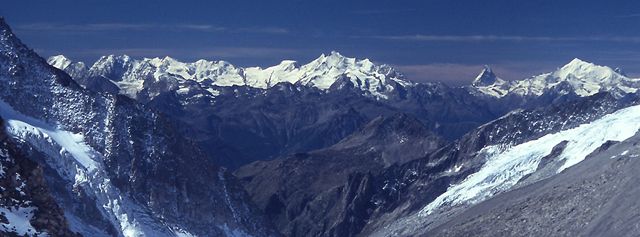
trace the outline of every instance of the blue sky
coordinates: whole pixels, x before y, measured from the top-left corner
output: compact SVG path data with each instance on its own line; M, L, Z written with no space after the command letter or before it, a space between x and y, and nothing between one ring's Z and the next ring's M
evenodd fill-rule
M44 56L64 54L75 60L92 62L103 54L126 54L136 57L162 57L168 55L186 61L201 59L225 60L240 66L267 66L276 64L285 58L305 63L325 53L335 50L346 56L371 59L375 62L393 64L415 81L443 81L456 85L470 82L485 64L492 66L498 75L507 79L517 79L552 70L576 57L599 64L622 68L632 75L640 75L640 1L476 1L428 1L300 1L187 1L120 1L92 0L78 1L66 0L50 1L6 1L0 9L0 13L24 42Z

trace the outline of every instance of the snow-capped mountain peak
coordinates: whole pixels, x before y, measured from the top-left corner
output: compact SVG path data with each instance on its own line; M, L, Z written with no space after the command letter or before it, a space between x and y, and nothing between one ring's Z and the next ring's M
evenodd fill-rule
M501 97L505 95L508 91L509 82L506 81L498 77L488 65L484 65L483 69L473 81L472 86L478 89L481 93L489 95L495 97Z
M405 87L413 84L387 65L377 65L368 59L359 59L346 57L335 51L327 55L323 54L316 59L304 65L292 60L284 60L279 64L265 68L257 67L237 67L225 61L217 61L199 60L195 62L181 62L170 57L134 59L126 55L119 56L111 55L102 57L89 68L87 73L74 73L67 70L72 62L63 56L55 56L49 59L50 64L69 73L78 81L87 82L93 78L106 78L120 88L120 93L135 98L149 85L169 80L168 84L177 85L159 90L166 91L183 89L182 84L189 83L188 80L193 80L203 84L202 87L207 88L218 86L246 86L264 89L271 87L281 82L285 82L313 87L323 90L327 90L338 80L342 78L348 78L355 86L366 94L379 98L386 98L385 93L394 90L394 81Z
M587 66L595 66L595 64L588 62L578 58L574 58L568 63L562 68L573 68Z
M488 65L484 65L483 69L474 80L472 84L475 85L491 85L495 83L498 78L497 77L492 70Z
M498 80L492 83L478 83L481 82L491 82L489 72L483 71L473 83L472 87L484 94L495 97L502 97L510 94L520 96L539 96L550 91L554 91L561 94L574 93L579 96L589 96L602 91L608 91L618 96L628 93L634 93L640 86L640 80L629 78L613 69L609 67L598 65L576 58L565 65L552 72L520 80L510 81L506 82Z
M588 80L593 81L599 81L611 78L615 76L622 76L620 75L614 75L617 74L614 70L610 68L605 66L601 66L575 58L567 64L562 67L553 73L559 78L566 80L570 80L576 78Z
M63 55L57 55L49 58L47 61L49 64L57 68L62 69L67 68L72 62L72 61Z

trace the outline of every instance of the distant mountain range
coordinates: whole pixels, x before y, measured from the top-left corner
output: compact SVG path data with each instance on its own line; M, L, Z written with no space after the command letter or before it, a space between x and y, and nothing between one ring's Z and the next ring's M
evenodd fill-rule
M61 55L43 59L16 37L4 20L0 18L0 119L3 129L0 138L0 236L432 236L513 236L552 235L632 236L640 232L634 186L640 111L639 79L630 78L619 70L575 59L555 71L519 80L502 80L487 65L469 85L454 88L441 83L414 83L392 67L331 52L303 65L289 60L268 68L234 66L228 62L201 60L187 64L168 57L137 59L126 56L104 56L91 65L73 61Z
M619 97L635 91L638 79L631 79L607 67L599 66L576 59L554 72L515 81L506 81L497 76L487 66L469 86L450 87L440 83L414 83L389 65L377 65L366 59L348 58L336 52L331 52L301 66L294 61L286 60L278 65L263 69L258 67L240 68L223 61L198 60L192 63L183 63L171 58L133 59L128 56L103 56L89 68L85 63L73 61L61 55L49 58L48 63L67 72L84 87L94 91L125 95L186 123L183 133L201 143L222 165L234 168L253 161L270 159L291 153L309 151L334 144L357 130L368 121L379 116L389 116L396 113L405 113L419 119L431 130L448 140L454 140L470 130L517 108L531 108L577 97L589 96L599 92L609 92Z
M640 79L636 78L629 78L618 69L614 69L604 66L599 66L576 58L567 64L553 72L543 74L520 80L512 81L506 81L496 76L487 66L473 82L472 86L482 93L491 96L499 98L512 95L519 96L540 96L551 91L556 91L563 94L570 93L574 93L580 96L590 96L600 92L607 91L619 96L629 93L635 93L640 84Z
M277 65L266 68L255 67L241 68L224 61L214 61L200 60L190 63L181 62L169 57L161 58L155 58L133 59L126 55L119 56L111 55L102 57L88 68L84 62L74 62L62 55L50 57L47 61L52 65L67 72L74 77L83 82L89 82L93 80L99 80L118 88L119 93L144 100L151 100L159 93L174 90L179 93L189 94L191 89L188 82L196 82L208 92L207 96L217 96L220 92L214 88L229 86L246 86L254 88L267 89L283 82L313 87L322 90L327 90L339 79L346 78L358 88L372 96L380 98L386 98L385 93L393 90L396 83L405 86L413 85L391 67L386 65L376 65L367 59L360 60L345 57L335 51L327 55L323 55L305 65L299 65L296 61L286 60ZM150 91L151 87L159 87L155 93ZM90 87L89 83L84 85Z

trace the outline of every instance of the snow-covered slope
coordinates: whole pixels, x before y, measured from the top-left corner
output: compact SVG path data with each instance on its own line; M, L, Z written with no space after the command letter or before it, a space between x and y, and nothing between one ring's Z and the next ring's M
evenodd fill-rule
M327 55L323 54L318 58L304 65L299 65L296 61L286 60L277 65L265 68L257 67L240 68L224 61L214 61L200 60L189 63L181 62L169 57L161 58L155 58L133 59L127 55L119 56L110 55L102 57L89 68L85 67L82 62L74 62L61 55L50 57L48 63L67 72L79 81L92 80L99 78L105 78L114 83L120 88L120 92L133 98L137 98L141 91L161 81L171 85L164 90L177 90L181 93L188 93L189 88L187 80L198 82L201 86L206 88L214 97L218 92L212 87L219 86L247 86L264 89L269 88L281 82L296 83L325 90L329 89L333 83L342 78L347 78L357 87L369 94L381 98L385 98L384 93L394 89L392 82L396 82L402 85L412 85L403 76L387 65L376 65L367 59L358 59L345 57L335 51ZM156 96L151 93L150 97Z
M640 167L639 151L640 133L622 142L613 143L597 152L579 164L541 182L529 185L498 195L465 211L446 223L425 234L425 236L471 236L482 237L505 236L637 236L640 231L640 221L638 199L640 195L640 178L637 174Z
M19 152L15 144L5 131L4 128L0 128L0 236L76 236L69 229L64 217L63 211L55 203L43 179L42 170L36 163L26 158L25 155ZM0 119L0 125L4 125L4 119Z
M102 164L103 156L86 144L82 135L56 128L34 118L26 116L14 110L11 106L0 100L0 116L6 120L7 130L10 135L33 146L37 150L50 154L52 158L46 160L50 167L55 167L58 171L60 176L72 183L75 188L84 190L92 199L96 200L96 204L104 207L104 213L114 226L119 227L121 233L125 236L170 236L171 229L152 217L144 208L119 191L109 179L105 168ZM77 226L73 226L76 230L81 229ZM106 236L106 233L100 233Z
M442 209L463 205L470 205L484 200L496 194L510 189L524 177L537 171L543 158L551 154L555 147L563 142L567 142L560 154L557 154L555 160L560 165L554 172L558 173L582 161L590 154L608 141L623 141L633 136L640 128L640 106L633 106L605 116L593 122L571 129L547 135L535 140L527 142L505 149L500 146L489 146L482 149L479 153L486 158L486 162L479 171L469 176L460 183L451 187L422 210L421 215L426 216Z
M539 96L552 90L561 94L574 93L579 96L589 96L602 91L609 91L618 95L635 92L640 86L640 79L630 78L621 73L619 69L613 69L605 66L601 66L586 62L576 58L567 64L553 72L543 74L525 79L513 81L507 81L497 78L491 71L483 70L471 86L480 92L487 95L500 98L508 95L525 96Z
M554 104L541 108L515 111L479 127L451 145L447 146L424 159L418 160L396 170L390 169L384 179L384 184L391 183L394 190L400 190L397 195L385 195L384 202L399 203L393 200L398 196L401 200L394 211L383 213L379 219L370 218L371 225L362 232L372 236L418 236L436 226L443 225L454 216L473 206L501 193L551 177L579 163L591 154L600 152L617 141L623 141L634 135L639 130L640 112L637 94L628 95L621 99L606 93L599 93L589 97L580 97L562 104Z
M247 235L268 236L274 233L266 222L250 203L232 175L217 165L190 141L179 135L174 122L121 95L102 94L83 89L65 73L51 66L17 38L6 23L0 17L0 116L7 120L5 126L27 157L44 166L44 176L57 203L62 207L70 229L87 236L243 236ZM71 65L59 57L56 63L60 65Z

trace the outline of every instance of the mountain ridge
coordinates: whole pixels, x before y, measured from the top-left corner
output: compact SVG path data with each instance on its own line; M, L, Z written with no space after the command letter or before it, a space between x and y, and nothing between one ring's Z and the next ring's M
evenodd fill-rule
M470 88L488 96L499 98L511 96L528 97L534 97L543 95L544 93L555 92L562 94L574 93L579 96L583 97L592 95L599 92L610 91L618 96L622 96L627 93L635 93L640 86L640 78L629 78L618 68L614 69L610 67L597 65L577 58L574 59L554 71L518 80L503 80L492 74L487 74L485 69L478 76ZM475 83L483 77L493 77L493 80L485 79L487 83Z
M176 123L123 95L102 93L84 89L66 73L50 65L21 41L4 21L0 22L0 113L7 121L3 126L28 158L43 166L45 180L57 203L63 210L71 231L90 236L171 236L191 234L209 235L251 234L268 236L277 235L251 204L233 176L205 156L200 147L178 134Z
M133 98L137 97L149 80L158 81L167 76L177 78L178 90L186 91L188 88L180 86L182 80L193 80L208 87L223 86L248 86L261 89L267 89L281 82L305 85L327 91L339 78L348 78L358 89L377 98L386 98L385 93L394 89L394 82L406 86L414 84L393 68L385 64L377 65L368 59L359 59L346 57L335 51L327 55L323 54L306 64L300 65L294 60L284 60L279 64L265 68L257 67L237 67L225 61L210 61L201 59L194 62L181 62L168 56L161 58L150 58L134 59L126 55L117 56L113 55L103 56L88 68L83 62L74 62L63 55L52 56L47 60L50 64L67 72L81 81L86 81L90 78L105 78L119 87L121 93ZM217 93L215 89L208 89L214 97Z
M192 80L205 85L213 98L219 93L214 86L240 86L244 85L260 89L266 89L282 82L305 85L323 90L329 90L331 86L342 78L347 78L353 85L374 98L387 99L389 93L401 87L411 87L419 84L436 82L414 82L392 67L385 64L376 65L371 60L346 57L333 50L330 54L323 54L303 66L294 60L284 60L279 64L267 67L237 67L225 61L216 61L200 60L184 63L170 57L134 59L126 55L110 55L102 57L89 67L82 62L75 62L62 55L52 56L47 60L50 64L69 73L84 85L93 80L107 80L98 84L107 84L111 92L119 92L133 98L137 97L141 90L153 83L145 83L146 78L153 78L157 81L166 76L178 78L178 80ZM640 80L626 76L621 69L598 65L576 58L554 71L516 80L503 80L486 64L477 77L464 87L478 94L496 98L512 96L525 97L536 97L552 91L563 94L570 90L581 96L587 96L603 91L612 91L619 95L635 92L634 88L640 86ZM178 84L167 89L187 93L189 88ZM144 79L118 79L136 76ZM213 82L204 83L208 79Z

